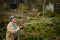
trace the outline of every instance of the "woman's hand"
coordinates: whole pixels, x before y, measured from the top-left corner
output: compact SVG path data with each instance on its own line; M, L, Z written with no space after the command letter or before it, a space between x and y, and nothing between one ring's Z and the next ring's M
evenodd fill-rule
M19 27L22 28L23 28L24 24L19 24Z

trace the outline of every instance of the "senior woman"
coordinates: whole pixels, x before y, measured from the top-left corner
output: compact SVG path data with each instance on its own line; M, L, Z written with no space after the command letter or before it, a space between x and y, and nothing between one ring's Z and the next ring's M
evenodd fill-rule
M20 30L19 26L16 25L16 20L15 16L11 16L9 18L10 20L9 24L7 26L6 38L6 40L18 40L18 31Z

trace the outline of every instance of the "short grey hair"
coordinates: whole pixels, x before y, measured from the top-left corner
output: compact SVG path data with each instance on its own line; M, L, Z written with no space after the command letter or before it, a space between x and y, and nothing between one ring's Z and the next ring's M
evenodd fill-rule
M14 18L15 18L15 16L11 16L9 17L10 21Z

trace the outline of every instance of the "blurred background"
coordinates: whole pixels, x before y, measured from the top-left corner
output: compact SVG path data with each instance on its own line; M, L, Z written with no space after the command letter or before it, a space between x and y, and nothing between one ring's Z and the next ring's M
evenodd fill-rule
M19 40L60 40L60 0L0 0L0 40L6 40L6 29L7 25L9 22L9 16L14 15L12 16L16 16L17 20L17 25L20 24L25 24L23 28L21 28L21 30L19 34Z

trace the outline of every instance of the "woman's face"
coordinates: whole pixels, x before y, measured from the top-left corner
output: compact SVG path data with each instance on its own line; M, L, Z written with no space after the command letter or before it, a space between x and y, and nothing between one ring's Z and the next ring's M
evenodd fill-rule
M15 23L16 22L16 18L13 18L12 21L13 22Z

